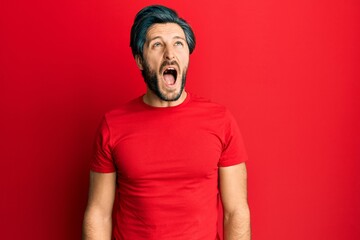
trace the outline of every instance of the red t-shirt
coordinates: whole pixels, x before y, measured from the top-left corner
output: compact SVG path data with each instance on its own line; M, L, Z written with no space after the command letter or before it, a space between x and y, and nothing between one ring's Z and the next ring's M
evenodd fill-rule
M193 95L188 94L186 100L181 104L175 107L157 108L145 104L140 97L106 114L100 126L96 140L95 149L95 156L91 163L91 171L106 173L117 172L116 201L114 205L114 239L139 240L160 240L164 239L179 240L189 239L204 240L217 239L218 205L218 167L226 167L244 162L247 158L240 133L233 117L224 107Z

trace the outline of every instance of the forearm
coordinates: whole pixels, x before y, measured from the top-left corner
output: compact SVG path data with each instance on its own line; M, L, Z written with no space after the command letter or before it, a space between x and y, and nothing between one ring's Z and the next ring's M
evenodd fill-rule
M249 207L244 207L244 208L238 211L231 213L224 213L224 240L250 240L251 238L250 217Z
M111 216L109 217L105 217L90 211L85 212L85 213L83 225L83 240L111 240L112 232L112 220Z

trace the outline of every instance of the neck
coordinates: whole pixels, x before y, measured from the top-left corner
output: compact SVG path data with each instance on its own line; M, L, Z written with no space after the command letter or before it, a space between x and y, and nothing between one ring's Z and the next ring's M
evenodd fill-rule
M187 94L185 90L183 90L181 95L179 99L175 101L165 101L161 99L154 93L150 90L148 89L143 98L144 103L153 107L173 107L179 105L184 102L187 96Z

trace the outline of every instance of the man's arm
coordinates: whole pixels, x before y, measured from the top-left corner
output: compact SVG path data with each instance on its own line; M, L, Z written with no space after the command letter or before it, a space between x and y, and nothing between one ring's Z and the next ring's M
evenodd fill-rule
M250 217L250 213L247 201L247 173L245 163L242 163L237 165L226 167L219 167L220 189L224 212L224 240L251 240Z
M115 193L116 177L116 173L102 173L90 172L90 181L89 198L87 208L85 212L83 226L83 240L110 240L112 233L112 210L114 201Z

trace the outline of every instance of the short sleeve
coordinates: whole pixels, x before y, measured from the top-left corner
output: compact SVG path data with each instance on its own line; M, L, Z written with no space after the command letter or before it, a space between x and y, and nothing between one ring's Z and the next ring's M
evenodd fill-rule
M247 155L241 134L238 126L232 114L228 111L226 111L225 120L226 123L224 129L224 137L223 150L219 162L219 167L225 167L235 165L247 161Z
M103 117L102 121L97 131L94 146L94 151L92 159L90 165L90 169L93 171L102 173L106 173L115 172L116 169L114 163L111 150L110 141L110 131L105 117Z

